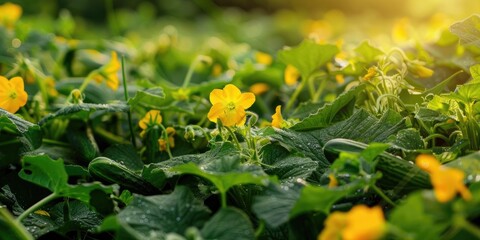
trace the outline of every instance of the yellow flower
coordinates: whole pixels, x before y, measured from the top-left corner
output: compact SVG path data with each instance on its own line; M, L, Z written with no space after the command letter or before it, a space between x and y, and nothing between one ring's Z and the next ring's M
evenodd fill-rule
M300 75L299 71L293 66L291 65L287 65L285 69L284 76L284 80L285 82L288 86L292 86L296 84Z
M174 148L175 146L174 136L176 132L174 128L172 127L168 127L167 126L166 131L168 138L168 142L169 148ZM159 145L159 150L161 151L165 151L167 148L167 144L164 138L160 138L158 141Z
M332 173L331 173L328 175L329 181L328 187L331 188L338 186L338 180L336 179L334 174Z
M412 64L407 64L407 65L412 73L420 78L428 78L432 76L434 72L433 70L426 67L420 64L416 63L410 63Z
M454 198L458 192L466 201L471 200L472 196L470 191L466 187L463 181L465 177L464 173L460 170L446 167L440 164L434 156L426 154L420 154L416 159L416 164L422 169L430 173L430 177L432 184L434 188L434 193L437 200L442 203L447 202Z
M47 89L48 95L52 96L50 97L54 97L58 96L58 92L55 87L55 81L52 77L48 77L44 79Z
M336 240L340 238L341 237L341 233L346 224L347 217L347 213L336 211L338 212L335 212L331 213L325 221L325 226L323 231L319 234L317 239L320 240Z
M379 239L385 231L386 223L382 210L378 206L370 208L364 205L357 205L348 212L347 213L339 212L335 212L329 215L325 222L325 226L323 230L318 236L318 240L334 240L338 239L347 240L372 240Z
M370 80L372 78L377 74L375 67L370 67L367 72L368 73L364 75L363 78L366 81Z
M138 124L142 131L140 134L141 137L143 137L145 133L147 128L154 125L158 125L162 123L162 117L159 110L149 110L151 111L147 112L145 116L140 120Z
M224 126L241 126L245 124L246 118L246 114L245 110L252 106L255 101L255 95L249 92L243 93L235 86L231 84L227 84L223 89L214 89L210 94L210 101L213 105L208 114L209 121L216 122L219 118Z
M395 21L392 30L392 38L395 42L400 43L404 43L410 40L411 38L411 29L412 27L408 18L403 18Z
M256 83L252 85L251 85L249 89L249 91L255 94L256 95L260 95L265 92L269 90L269 85L265 83Z
M19 5L7 2L7 3L0 5L0 25L6 26L8 28L12 28L17 20L19 19L22 14L22 9Z
M382 211L380 207L378 206L370 208L364 205L357 205L350 210L347 214L347 217L345 229L341 232L344 240L370 240L379 239L383 235L386 225L384 216Z
M104 81L106 81L107 86L113 90L117 90L119 85L119 79L117 73L120 69L121 65L117 57L117 53L113 50L111 53L111 58L109 62L98 70L98 73L93 76L93 78L96 82L101 83Z
M281 105L278 105L275 110L275 114L272 115L272 127L281 128L282 126L283 121L284 121L282 116L281 113Z
M273 60L271 56L269 54L262 52L256 52L255 57L256 61L261 64L268 65L270 65L271 64Z
M25 92L23 79L20 77L15 77L9 80L1 75L0 78L0 108L1 108L13 114L18 111L18 109L26 104L29 95Z

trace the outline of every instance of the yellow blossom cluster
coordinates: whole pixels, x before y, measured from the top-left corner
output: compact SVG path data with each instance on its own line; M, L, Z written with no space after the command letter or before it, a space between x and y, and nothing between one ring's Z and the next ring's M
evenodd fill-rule
M379 239L385 231L386 227L386 222L381 208L378 206L370 208L364 205L357 205L348 212L334 212L328 216L328 217L325 221L325 226L322 232L318 236L318 240L372 240Z

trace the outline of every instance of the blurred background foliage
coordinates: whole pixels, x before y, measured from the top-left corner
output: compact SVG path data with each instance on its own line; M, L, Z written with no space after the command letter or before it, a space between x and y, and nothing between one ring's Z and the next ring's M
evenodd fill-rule
M62 35L94 39L123 35L130 38L134 35L151 36L171 24L182 34L193 34L198 40L205 36L218 36L224 39L247 43L257 49L273 52L286 44L291 45L297 44L311 27L322 28L326 37L334 40L339 36L345 36L345 40L354 39L359 42L367 37L374 41L381 41L391 40L390 31L398 21L408 19L409 27L421 32L421 27L418 23L428 23L444 21L458 21L480 10L480 0L459 0L455 1L441 0L392 0L388 1L370 0L359 1L355 0L299 0L295 1L281 0L255 0L251 1L235 0L177 0L173 1L155 0L132 1L122 0L86 0L82 1L56 0L31 1L26 0L11 0L10 2L20 4L24 11L24 20L30 24L32 28L53 32ZM64 19L56 22L55 19ZM69 22L70 18L75 20Z

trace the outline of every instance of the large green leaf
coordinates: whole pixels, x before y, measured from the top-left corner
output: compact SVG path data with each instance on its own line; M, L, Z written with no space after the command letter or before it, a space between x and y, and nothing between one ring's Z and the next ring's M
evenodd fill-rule
M472 82L478 83L479 81L480 83L480 64L476 64L470 67L470 73L473 79Z
M69 197L77 199L86 203L90 202L91 195L90 193L95 190L99 190L108 193L112 193L113 189L110 187L104 186L97 182L72 185L68 184L68 176L65 170L63 160L54 160L45 155L38 155L34 156L24 156L22 160L22 169L19 173L20 178L46 188L53 192L58 197Z
M39 125L29 122L21 118L2 109L0 109L0 130L4 128L13 131L19 135L19 140L23 143L24 147L24 151L31 151L38 148L42 143L42 131Z
M394 147L399 148L403 150L413 150L424 149L425 145L420 133L417 129L411 128L407 128L409 129L403 129L398 132L396 136L396 138L394 142Z
M456 97L461 100L465 103L469 103L480 99L480 83L468 83L470 84L465 84L457 87L455 91L455 93L451 94L452 97Z
M37 238L50 232L54 231L65 234L72 231L79 230L83 230L92 231L101 224L101 216L95 212L85 203L78 201L69 201L68 204L61 202L50 208L45 208L41 209L48 213L48 216L35 213L36 214L30 214L28 218L24 219L22 222L31 233Z
M365 85L360 85L360 86L353 88L348 91L343 93L339 96L331 103L326 104L315 113L311 115L304 119L300 122L291 127L292 130L301 131L306 131L316 129L324 128L328 126L337 121L343 120L349 117L353 112L355 104L356 97L365 87Z
M338 52L338 48L334 45L328 44L322 45L318 44L311 40L305 40L299 45L295 47L279 51L278 54L278 59L286 64L289 64L297 68L303 77L307 77L311 75L316 69L322 66L332 59Z
M142 91L144 90L139 90L133 98L129 99L128 104L132 106L139 105L150 108L158 108L158 107L163 105L162 102L164 98L165 100L165 95L163 89L159 87L154 87L156 88L152 88Z
M410 195L408 197L404 202L392 210L389 218L389 222L409 235L410 239L432 239L430 240L440 239L440 235L445 228L445 224L439 224L435 222L435 218L438 218L432 212L433 206L438 205L434 200L428 200L421 191Z
M480 16L478 15L472 15L472 16L460 22L455 23L450 27L450 31L454 34L458 36L460 40L460 43L464 45L473 45L479 47L480 47Z
M274 184L270 184L263 193L255 197L254 203L252 207L253 211L258 217L266 222L268 226L275 228L285 223L289 220L290 213L300 195L301 186L295 185L291 187L281 187Z
M99 104L85 103L77 104L65 106L54 113L49 114L43 118L37 124L42 125L55 118L60 117L66 117L70 118L74 116L81 118L86 118L92 112L96 111L115 112L125 112L129 111L130 107L124 103Z
M308 185L304 187L301 191L300 196L293 207L290 213L290 218L309 211L319 211L328 214L333 204L339 200L355 190L359 187L357 183L351 183L351 184L333 188L322 186L318 186Z
M128 226L134 229L136 233L146 239L153 234L158 234L174 232L182 235L191 226L200 228L208 219L210 214L210 210L194 197L190 190L186 187L177 185L173 193L166 195L158 195L145 197L140 195L135 195L134 200L124 209L117 215L118 221L120 222L119 227L123 224Z
M226 156L222 158L212 159L208 162L198 165L194 163L189 163L171 168L170 171L173 171L184 174L193 174L205 178L216 186L220 193L224 194L232 187L236 185L247 184L252 184L263 185L268 183L269 176L265 174L261 168L255 165L244 164L240 163L241 158L233 156L230 157Z
M238 209L229 207L227 208L223 208L216 213L210 220L206 222L204 227L202 228L201 233L202 237L206 239L229 240L239 240L243 239L247 240L254 239L255 235L253 227L247 215L243 212Z
M368 41L364 41L357 47L353 50L359 55L359 59L364 62L367 63L373 62L373 61L377 60L377 57L383 54L384 54L381 50L371 45Z
M141 171L144 165L142 161L135 148L130 144L115 144L105 149L102 155L124 165L130 169L136 171Z
M323 152L322 147L330 140L336 138L344 138L366 143L375 142L387 142L390 136L395 134L400 130L404 128L404 124L399 114L393 111L387 111L379 120L364 110L360 109L349 118L325 128L316 130L299 132L288 129L275 129L276 133L270 137L279 141L284 145L288 146L302 153L306 156L318 162L320 169L326 169L330 164Z
M265 165L264 169L267 174L277 176L281 183L294 182L298 179L307 179L316 169L319 163L313 161L309 158L297 156L293 156L289 154L288 150L278 145L271 144L262 148L261 154L263 157L262 161Z

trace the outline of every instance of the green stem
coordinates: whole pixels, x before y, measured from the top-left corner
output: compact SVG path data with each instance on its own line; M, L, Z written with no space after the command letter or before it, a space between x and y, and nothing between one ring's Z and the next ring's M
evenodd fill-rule
M35 211L41 207L42 206L56 198L59 197L56 193L51 193L51 194L47 196L27 209L22 214L17 217L17 222L19 223L31 213Z
M0 146L3 146L11 144L17 143L21 142L16 138L14 139L9 140L1 142L0 141Z
M221 201L221 206L223 209L227 207L227 197L226 192L222 192L220 193Z
M35 122L35 121L30 115L26 109L25 107L22 107L20 108L23 114L22 116L28 121L31 122Z
M55 145L66 147L70 147L70 145L64 142L58 141L51 139L49 139L43 138L42 141L44 143Z
M255 235L255 239L258 239L264 231L265 229L265 222L262 220L260 220L260 222L257 229L256 228Z
M120 32L119 29L114 11L113 0L107 0L106 3L106 7L108 19L109 26L111 31L112 31L113 35L119 35Z
M123 54L121 60L122 73L124 92L125 101L128 102L129 98L127 88L126 78L125 65L125 57ZM130 108L127 112L128 121L129 125L129 128L131 136L131 142L134 148L137 148L135 138L133 127L133 125L131 115L131 110Z
M162 129L162 137L164 140L166 144L166 151L169 156L170 159L174 158L173 157L173 156L170 149L170 145L167 132L165 127L161 124L159 125Z
M450 140L445 136L441 134L435 133L433 134L431 134L423 139L425 140L423 141L428 142L430 140L432 140L432 144L433 148L435 146L433 141L434 141L435 138L441 138L441 139L446 141L447 142Z
M397 205L389 198L389 197L385 195L381 189L380 189L375 185L371 185L372 189L382 198L388 203L394 207Z
M462 218L462 221L460 221L459 226L473 235L478 239L480 239L480 229L476 226L472 224L467 220Z
M326 79L322 79L318 88L314 95L313 100L313 102L317 102L324 90L326 86L326 82L327 83Z
M126 144L130 143L127 141L123 139L125 138L115 135L101 127L96 127L93 129L95 133L101 136L106 139L110 142L115 143Z
M241 146L238 140L238 139L235 134L230 127L226 127L225 125L225 127L231 136L235 144L240 151L241 147Z
M186 76L182 85L182 88L184 88L188 87L189 84L193 75L194 70L197 65L200 61L201 60L201 56L197 56L194 60L190 65Z
M0 206L0 218L4 224L8 225L9 229L10 229L14 232L16 237L20 237L19 240L32 240L34 239L29 232L25 229L23 225L16 221L15 220L10 212L4 206Z
M292 106L296 100L299 94L300 94L308 80L309 76L307 77L302 77L302 79L298 87L297 87L288 101L285 108L285 112L289 112L288 111Z

